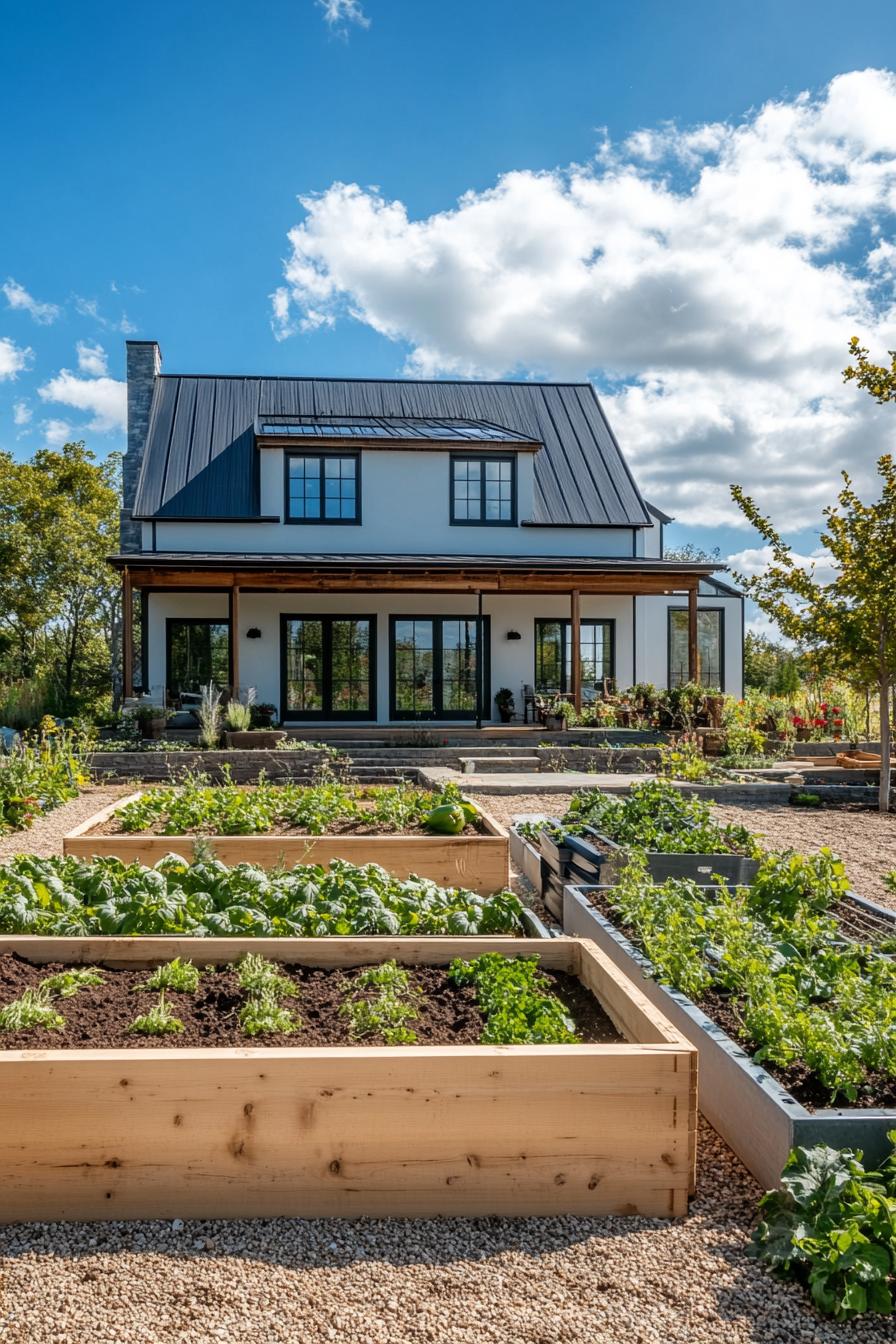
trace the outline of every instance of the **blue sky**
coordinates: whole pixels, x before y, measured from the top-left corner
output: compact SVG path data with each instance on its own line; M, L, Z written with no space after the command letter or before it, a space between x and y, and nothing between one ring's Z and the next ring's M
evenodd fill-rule
M690 521L679 533L738 554L753 544L723 504L726 471L763 497L807 555L816 543L816 518L842 464L869 478L871 458L893 437L886 411L843 399L835 363L855 324L876 343L896 330L892 284L896 145L884 123L896 108L896 85L885 74L832 86L838 76L896 67L891 3L868 3L856 18L835 3L605 3L582 0L456 0L450 7L402 0L328 0L344 17L333 24L317 0L120 5L4 4L0 75L5 201L0 217L0 276L17 282L0 301L0 445L22 456L70 431L102 453L124 442L118 425L125 334L159 339L167 370L393 376L407 372L594 377L636 471L657 503ZM744 345L763 351L762 368L738 356ZM758 198L770 204L738 240ZM271 295L280 290L285 311L272 325ZM662 256L648 255L645 242L662 235Z

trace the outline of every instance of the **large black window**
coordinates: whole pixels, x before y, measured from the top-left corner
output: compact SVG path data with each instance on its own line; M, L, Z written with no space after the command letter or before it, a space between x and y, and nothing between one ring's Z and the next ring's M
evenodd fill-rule
M511 457L498 457L493 455L469 457L451 455L451 524L498 525L514 525L516 520L516 504L515 459Z
M321 522L347 524L360 523L360 467L358 454L299 454L287 453L285 457L286 492L286 521L297 523Z
M483 617L482 652L477 637L477 619L473 617L393 617L391 621L391 718L471 719L476 717L480 693L483 714L490 718L490 699L488 685L488 666L489 626L487 617Z
M705 686L724 691L724 614L721 608L700 609L697 613L697 681ZM688 612L686 608L668 608L668 686L676 687L689 681L688 632Z
M536 619L535 626L536 658L535 677L535 690L541 694L567 693L571 688L572 679L571 636L571 622L567 619ZM580 621L580 655L583 693L586 699L593 698L602 687L604 680L613 677L614 661L614 620L586 620Z
M316 616L283 616L281 636L282 664L282 719L371 719L376 715L375 675L375 618L369 617Z
M212 683L222 689L229 685L230 631L228 622L209 619L191 619L171 618L166 621L166 675L167 691L170 698L176 698L185 693L198 694L202 687Z

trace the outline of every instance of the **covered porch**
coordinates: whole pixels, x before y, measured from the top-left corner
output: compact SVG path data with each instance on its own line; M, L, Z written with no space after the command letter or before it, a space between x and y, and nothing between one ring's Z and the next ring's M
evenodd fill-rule
M162 692L168 702L178 688L172 676L171 633L207 625L220 633L214 680L232 695L256 686L259 699L276 705L278 718L297 728L313 724L357 728L434 721L481 728L495 719L494 692L505 685L514 693L518 721L522 718L523 698L534 686L569 699L577 709L600 692L607 673L618 686L666 678L644 674L666 663L666 609L673 602L681 621L680 675L698 679L698 585L713 572L713 565L645 558L269 555L155 553L112 556L122 578L124 696L134 695L137 665L141 691Z

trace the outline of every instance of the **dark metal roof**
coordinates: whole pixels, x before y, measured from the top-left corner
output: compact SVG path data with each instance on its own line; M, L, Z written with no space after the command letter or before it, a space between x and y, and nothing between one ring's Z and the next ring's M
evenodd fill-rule
M282 553L144 551L139 553L120 553L107 558L118 567L147 568L257 568L324 569L331 568L396 570L453 569L518 569L574 571L594 573L667 573L671 575L708 575L723 567L713 563L667 560L648 557L595 557L585 556L420 554Z
M536 453L534 508L530 521L544 525L611 526L653 526L652 519L625 462L591 385L498 382L388 381L287 378L174 376L156 378L146 446L134 509L136 517L186 518L254 515L259 511L255 425L269 417L339 419L401 419L480 422L502 427L544 447Z
M353 438L419 442L489 442L533 445L533 440L525 434L480 420L429 420L407 417L334 417L275 417L262 415L256 425L256 433L261 437L311 437L349 439Z

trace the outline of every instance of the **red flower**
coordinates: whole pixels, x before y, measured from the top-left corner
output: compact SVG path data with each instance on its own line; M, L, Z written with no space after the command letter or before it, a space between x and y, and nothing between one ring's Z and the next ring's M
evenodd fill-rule
M831 707L831 714L836 716L842 713L841 709L838 707Z
M814 718L813 721L813 725L817 727L822 727L826 726L826 719L822 718Z

